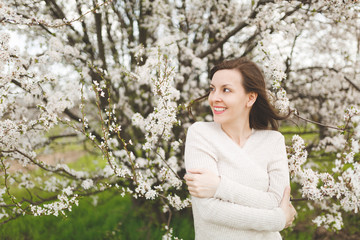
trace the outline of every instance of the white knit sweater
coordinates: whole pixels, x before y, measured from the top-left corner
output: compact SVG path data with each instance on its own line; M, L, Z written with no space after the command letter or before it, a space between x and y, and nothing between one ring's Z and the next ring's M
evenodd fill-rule
M239 146L222 130L220 124L212 122L197 122L188 129L185 151L185 169L208 169L221 176L220 184L213 198L200 198L192 197L192 203L195 231L195 238L199 240L224 239L228 240L235 239L281 239L279 232L284 228L286 219L284 213L279 207L285 186L289 185L289 177L286 150L283 136L279 132L270 130L254 130L243 147Z

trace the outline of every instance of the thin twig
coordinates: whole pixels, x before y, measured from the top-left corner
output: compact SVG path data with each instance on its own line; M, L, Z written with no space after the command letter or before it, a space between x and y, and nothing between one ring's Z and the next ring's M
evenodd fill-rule
M305 118L300 116L299 114L295 113L294 112L294 116L298 117L298 118L307 122L308 122L321 126L334 129L341 131L345 130L344 129L344 128L335 127L335 126L328 125L318 122L308 119Z
M307 198L290 198L290 201L292 202L307 201L311 199Z

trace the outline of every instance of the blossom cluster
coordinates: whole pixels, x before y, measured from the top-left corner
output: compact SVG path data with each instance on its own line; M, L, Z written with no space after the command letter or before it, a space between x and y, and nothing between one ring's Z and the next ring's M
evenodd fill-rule
M169 204L178 210L180 210L188 206L189 206L190 202L190 199L188 198L184 200L181 200L181 198L179 196L175 195L174 196L168 195L167 199L169 200Z
M261 64L264 68L266 79L272 80L271 84L272 88L275 93L271 101L276 109L282 114L286 114L289 112L290 102L287 96L286 90L281 85L284 80L286 80L286 76L283 65L281 63L275 56L271 54L271 50L267 48L265 42L269 41L270 36L266 33L265 33L260 46L260 52L263 57Z
M58 194L58 201L52 202L54 203L45 204L42 206L34 205L30 205L31 210L34 215L34 216L43 215L51 215L58 216L60 212L61 214L65 215L65 210L67 210L71 211L73 204L78 205L78 203L77 194L73 194L73 190L71 187L67 187L62 190L62 194Z
M353 106L351 106L351 107L345 110L344 121L347 121L353 117L360 114L360 110L357 108Z
M337 213L333 215L331 214L326 214L319 216L318 216L312 221L318 226L323 226L328 229L330 229L341 230L343 226L343 220L341 216L341 214Z
M166 232L162 237L162 240L183 240L177 237L173 236L173 229L168 227L169 226L165 226L164 228Z
M73 23L78 21L86 15L94 11L98 8L104 5L106 6L112 0L108 0L96 5L94 8L89 10L82 15L76 18L69 20L65 18L62 19L50 20L47 18L40 17L38 18L33 16L33 17L26 16L26 14L20 14L13 8L4 2L0 0L0 14L2 17L1 23L2 21L12 24L23 25L30 25L28 26L37 25L41 25L53 28L58 28L66 25L70 25Z
M309 162L305 164L307 160L307 152L305 148L304 140L298 136L294 136L292 146L289 150L289 169L293 177L293 181L302 185L301 191L303 197L314 201L314 203L321 206L327 213L317 217L313 220L318 226L322 225L329 229L339 230L343 226L341 211L358 213L360 206L359 198L360 194L360 172L359 174L360 165L358 161L355 161L355 154L359 153L358 143L359 139L355 139L356 131L352 131L352 133L345 138L343 133L336 135L332 138L328 137L323 139L319 145L318 152L322 149L329 152L335 152L337 157L334 161L332 170L333 174L326 172L322 172L315 170L309 167L314 167ZM360 113L355 109L350 113L346 110L345 115L346 121L350 121L352 117ZM333 199L339 200L339 204L336 204Z
M151 86L151 90L154 96L157 96L156 102L156 106L153 111L145 119L138 113L134 114L132 118L135 125L138 126L146 132L146 142L143 146L143 150L149 150L154 148L160 138L166 141L170 138L172 126L178 122L176 118L177 108L176 100L179 100L179 92L173 85L174 72L170 64L163 67L161 63L169 60L163 59L163 56L156 56L150 57L145 64L137 69L138 75L138 80L142 83L146 83ZM155 68L155 71L151 74L147 73L150 68ZM160 79L156 78L154 74L159 74Z
M291 148L286 152L288 152L289 170L291 176L298 174L301 170L302 165L306 162L308 154L305 148L305 143L303 139L298 135L294 135L292 138L292 143Z
M134 125L139 127L145 133L145 141L142 145L142 149L147 152L148 162L141 157L134 159L136 166L140 168L145 165L149 165L158 166L158 172L148 171L150 170L140 171L136 174L138 183L134 194L139 194L147 199L153 199L158 197L159 193L166 191L172 188L179 189L182 185L182 181L176 173L181 169L178 164L178 160L175 156L167 157L161 143L163 140L165 142L171 139L172 135L171 131L174 125L179 123L177 116L178 107L176 102L179 98L179 91L174 88L174 69L171 65L170 59L166 58L158 52L155 56L149 57L144 65L136 69L136 79L141 85L145 84L150 85L156 107L145 118L139 113L134 113L132 117L132 121ZM168 195L167 199L172 207L179 210L189 205L189 200L182 201L177 195L173 196ZM171 142L170 147L176 153L180 151L179 146L180 142L175 140ZM161 181L163 183L158 186L151 186L157 181ZM155 69L149 73L148 69Z

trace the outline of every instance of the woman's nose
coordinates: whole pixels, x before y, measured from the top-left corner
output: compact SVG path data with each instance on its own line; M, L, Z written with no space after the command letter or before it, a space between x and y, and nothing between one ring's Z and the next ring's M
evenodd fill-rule
M211 100L215 102L223 101L222 100L221 96L218 91L214 91L210 93Z

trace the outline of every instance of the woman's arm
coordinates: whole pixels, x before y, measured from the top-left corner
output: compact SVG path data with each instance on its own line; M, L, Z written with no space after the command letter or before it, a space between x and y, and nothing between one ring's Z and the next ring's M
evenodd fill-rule
M289 176L288 163L284 138L281 134L273 144L273 155L269 157L269 163L267 168L269 179L269 187L266 192L243 185L230 179L225 176L222 176L218 187L214 195L215 198L217 198L235 203L241 204L247 206L267 209L271 209L279 206L283 193L285 187L290 185L289 180Z
M190 174L186 174L185 179L188 186L189 191L192 196L200 198L210 198L212 197L226 201L250 207L253 207L263 209L272 209L278 207L279 203L275 197L271 192L266 192L249 187L234 181L230 179L223 175L222 174L221 178L209 170L205 169L189 169Z
M250 229L258 231L279 231L290 226L294 219L296 212L294 208L289 201L290 197L290 187L286 187L284 191L283 197L280 203L280 208L275 208L271 210L263 209L256 209L212 198L198 198L194 197L192 198L193 208L196 208L195 211L199 212L200 217L206 222L229 227L245 230L249 230Z
M265 209L260 209L248 207L242 205L236 204L213 198L200 198L192 197L192 207L195 208L202 220L209 223L244 230L269 231L281 231L286 225L286 216L281 208L275 208L271 210Z
M251 229L271 231L278 231L284 228L286 220L283 210L278 207L270 210L244 206L240 204L236 204L218 199L212 198L199 198L193 197L193 206L202 218L206 221L212 222L217 224L235 227L241 229ZM185 151L185 165L186 169L200 168L212 171L216 174L218 174L216 154L206 140L201 136L201 132L199 132L190 127L187 136Z
M279 206L285 186L289 186L289 181L288 164L284 139L283 135L277 135L277 139L273 142L273 152L272 156L269 156L268 172L269 178L269 187L267 192L266 192L249 187L234 181L225 176L218 177L218 173L216 164L210 156L206 157L205 155L198 160L196 164L197 168L188 169L188 172L196 174L188 174L185 178L189 187L189 190L192 195L198 197L212 197L250 207L266 209L272 209ZM210 165L212 169L208 169Z

